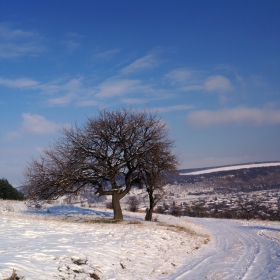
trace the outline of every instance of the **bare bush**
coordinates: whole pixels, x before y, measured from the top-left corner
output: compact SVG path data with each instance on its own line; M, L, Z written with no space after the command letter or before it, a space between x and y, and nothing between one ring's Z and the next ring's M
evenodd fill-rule
M179 217L182 215L182 208L181 206L176 204L175 201L174 201L170 209L170 214L174 216Z
M140 202L139 198L138 197L134 195L135 196L130 196L127 201L128 209L129 211L133 212L137 212L139 208Z
M105 203L106 208L109 209L113 209L113 206L112 201L109 201Z
M159 207L158 205L155 212L160 214L164 214L165 210L163 206L160 205Z

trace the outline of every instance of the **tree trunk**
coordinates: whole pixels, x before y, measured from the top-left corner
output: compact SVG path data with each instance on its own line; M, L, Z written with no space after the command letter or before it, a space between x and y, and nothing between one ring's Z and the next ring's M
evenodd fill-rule
M154 208L156 204L156 202L153 196L153 191L149 190L148 192L149 196L149 208L146 213L145 218L146 221L152 221L152 216Z
M120 204L120 199L122 198L121 194L116 191L115 190L112 196L112 205L114 213L114 219L117 220L123 220L123 216L122 211Z
M145 221L152 221L152 219L153 209L151 208L149 208L146 213L145 217Z

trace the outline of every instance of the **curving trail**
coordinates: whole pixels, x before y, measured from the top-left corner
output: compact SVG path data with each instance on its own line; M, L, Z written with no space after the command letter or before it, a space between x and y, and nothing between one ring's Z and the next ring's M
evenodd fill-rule
M280 279L280 224L269 222L250 222L229 220L211 219L188 218L188 220L201 225L209 230L212 235L212 240L209 245L202 249L192 256L187 261L183 267L165 279L175 279L179 280L186 279L196 280L209 279L222 279L265 280Z

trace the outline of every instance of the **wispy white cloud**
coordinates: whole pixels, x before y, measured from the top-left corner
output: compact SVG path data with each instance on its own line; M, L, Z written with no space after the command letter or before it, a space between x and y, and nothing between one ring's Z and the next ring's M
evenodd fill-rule
M280 110L268 107L261 109L257 108L237 107L235 108L218 110L216 111L203 110L191 112L187 118L187 122L192 125L200 127L207 127L216 125L237 124L250 124L259 126L262 125L280 125Z
M6 86L7 87L23 89L32 88L37 87L39 84L39 82L28 78L22 78L11 80L13 79L8 79L0 78L0 85Z
M101 105L100 102L96 101L98 100L90 99L85 99L87 100L79 101L77 105L81 107L92 106L99 106Z
M75 100L78 95L85 95L90 89L85 88L82 82L83 78L74 78L67 81L55 80L57 81L52 81L48 83L42 84L35 80L28 78L10 79L0 78L0 85L7 87L16 88L23 90L37 90L46 95L55 95L57 96L48 99L47 104L53 106L57 106L66 105Z
M108 79L96 86L85 86L82 76L79 78L73 78L69 80L59 79L47 83L41 84L38 81L27 78L9 79L0 78L0 85L7 87L17 88L23 90L37 90L47 97L46 103L50 106L63 106L75 102L79 106L88 106L100 104L100 99L112 97L122 97L128 94L133 94L138 92L150 94L152 90L148 85L143 85L140 80L127 79L123 79L116 77Z
M94 54L93 57L94 60L99 60L106 61L111 60L114 56L120 52L120 49L111 49L109 50L108 50Z
M251 75L250 78L250 82L256 86L261 87L263 87L267 85L267 83L265 79L262 75Z
M45 51L46 51L46 47L42 44L42 40L40 36L33 32L13 28L9 23L0 23L0 58L10 58L22 56L27 56L25 55L31 56L38 55Z
M203 85L187 85L189 86L180 87L180 90L185 91L201 91L205 89Z
M48 103L52 105L60 105L68 103L74 98L76 92L80 92L84 89L81 82L82 78L74 78L68 81L61 82L60 80L47 83L43 84L35 80L28 78L8 79L0 77L0 85L7 87L13 88L17 88L23 90L37 90L42 92L42 93L50 95L59 94L59 96L54 98L49 99Z
M64 81L59 80L50 82L49 83L41 84L39 88L41 91L47 94L61 93L70 92L79 92L83 90L83 86L82 82L83 78L82 77L80 78L73 78L68 81Z
M145 98L126 98L122 99L122 102L126 104L142 104L147 103L147 99Z
M193 108L193 106L191 105L173 105L175 106L159 107L155 108L156 111L160 113L165 113L175 111L188 110Z
M222 75L213 75L207 77L205 71L192 70L184 68L179 68L171 71L166 74L165 77L173 86L177 85L179 90L184 91L197 91L214 92L218 92L219 94L227 92L233 90L232 84L230 80Z
M54 106L58 105L59 106L63 106L68 104L75 99L76 95L73 93L68 93L70 94L66 94L66 95L55 98L52 98L48 100L49 105Z
M191 77L190 80L192 83L194 76L197 83L198 77L197 71L190 71L182 68L170 72L168 78L172 79L177 82L172 87L166 89L158 82L149 83L145 80L124 78L121 76L116 76L107 79L102 83L94 85L86 85L83 77L73 78L68 80L64 79L59 79L44 83L39 83L38 81L28 78L10 79L0 78L0 85L17 88L23 90L32 89L42 93L46 97L46 104L50 106L65 106L70 104L80 106L99 106L103 99L114 98L114 102L126 104L146 104L156 100L173 99L179 96L182 91L206 91L203 81L199 84L193 85L190 83L185 84L183 79ZM215 79L211 89L216 88L221 88L228 89L226 82L221 86L218 82L227 80L221 76L214 76L220 79ZM168 109L160 108L160 110L170 111L177 109L171 107ZM225 103L226 98L219 98ZM120 98L117 101L116 97Z
M183 84L184 84L190 80L195 78L196 79L197 74L196 72L198 71L194 71L187 69L183 68L179 68L171 71L165 75L166 78L171 81L172 84L178 84L176 83Z
M204 86L205 90L210 91L220 91L218 92L225 91L229 91L233 90L233 88L229 79L221 75L214 75L216 76L211 76L207 78L204 84Z
M62 43L67 49L69 53L70 51L70 53L77 49L81 44L79 44L81 43L73 40L67 39L69 40L63 40Z
M74 78L67 81L63 81L59 80L40 85L38 89L44 94L51 97L47 99L47 104L50 106L64 106L68 105L73 102L78 103L85 99L89 93L93 91L92 88L85 87L82 81L84 79L81 77L79 78Z
M83 36L77 33L71 32L69 32L65 34L65 38L62 40L62 44L67 48L68 52L70 52L70 53L77 49L81 44L80 41L81 38L83 38Z
M126 67L121 70L121 74L125 74L124 75L133 73L138 72L144 70L151 69L158 66L159 62L157 58L156 58L154 54L149 54L145 56L139 59L138 59Z
M99 90L99 91L95 96L99 98L109 97L122 96L128 93L133 93L138 87L141 83L140 80L124 79L109 79L103 83L98 86Z

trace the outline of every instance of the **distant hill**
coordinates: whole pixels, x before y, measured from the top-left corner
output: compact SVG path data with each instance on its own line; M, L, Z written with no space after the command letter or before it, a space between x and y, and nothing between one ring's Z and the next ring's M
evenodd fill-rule
M173 176L170 183L173 184L187 187L192 187L192 190L199 189L200 194L202 189L205 189L208 194L209 192L216 193L227 193L240 191L243 192L248 192L260 190L276 189L280 189L280 162L273 162L267 163L256 163L240 165L219 167L197 170L179 170L178 174Z

